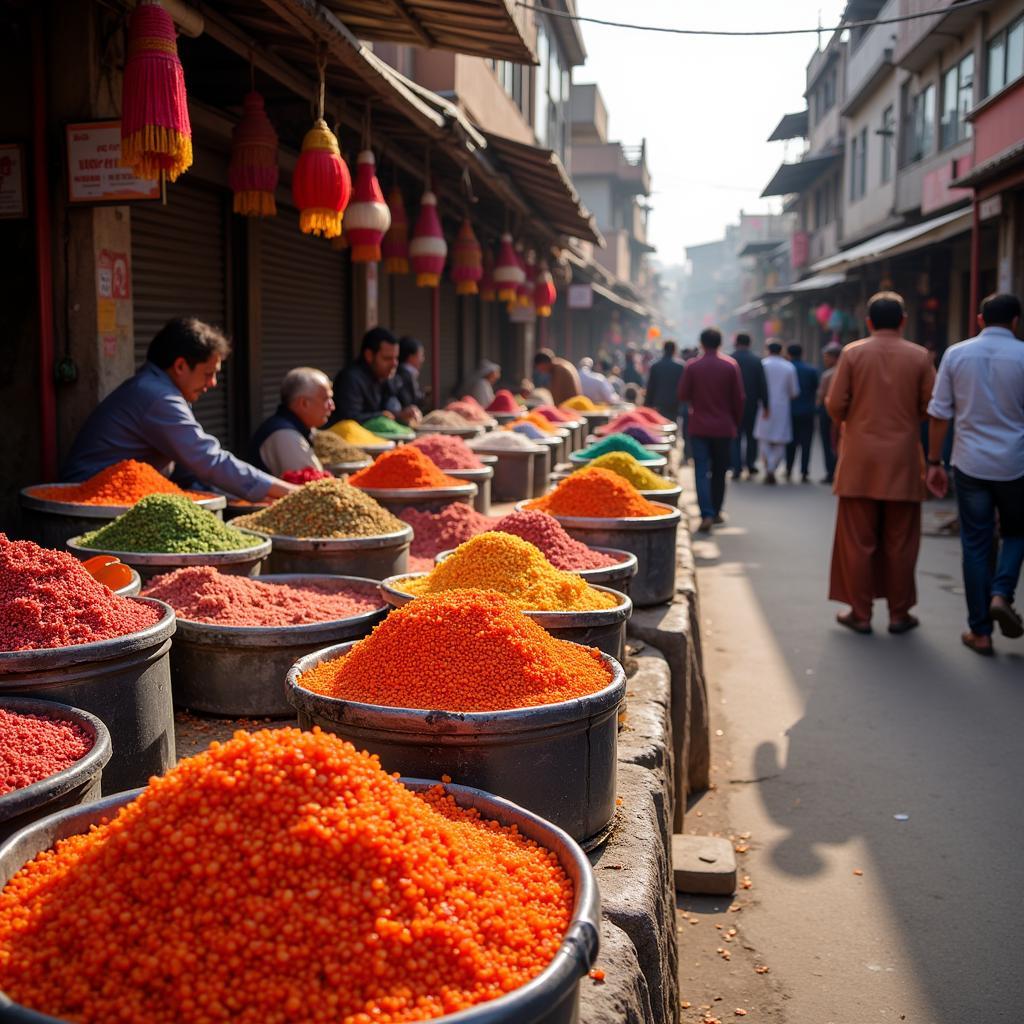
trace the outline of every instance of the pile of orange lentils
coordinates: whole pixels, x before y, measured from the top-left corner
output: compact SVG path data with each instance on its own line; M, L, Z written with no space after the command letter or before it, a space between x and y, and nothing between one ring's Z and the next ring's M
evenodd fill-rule
M389 615L373 632L338 659L321 663L299 677L301 687L326 696L375 705L458 712L496 711L557 703L593 694L609 685L613 677L598 651L555 638L515 608L506 597L490 591L462 590L421 597Z
M152 494L167 494L182 495L198 500L213 496L205 493L188 492L180 488L149 464L133 460L122 460L102 470L82 483L68 486L45 485L31 488L30 496L46 500L91 505L130 506L142 498Z
M109 821L36 857L0 892L0 989L24 1007L82 1024L188 1024L230 1020L239 1024L385 1024L432 1019L480 1004L522 986L551 963L571 920L574 889L554 854L471 810L458 808L441 786L415 795L382 770L378 760L329 734L285 729L236 735L179 764Z
M448 476L420 449L411 445L406 445L382 454L373 464L349 476L349 482L354 486L371 489L406 489L445 488L464 485L466 481Z
M573 473L559 483L552 492L526 504L526 509L543 511L555 516L610 518L625 518L648 517L665 514L665 509L645 498L624 478L608 470L597 468L587 468Z

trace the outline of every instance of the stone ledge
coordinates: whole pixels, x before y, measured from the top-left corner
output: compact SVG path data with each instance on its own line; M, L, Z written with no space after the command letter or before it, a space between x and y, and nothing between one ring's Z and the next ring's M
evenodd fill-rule
M604 981L595 981L585 977L580 984L580 1024L648 1024L653 1018L648 987L638 961L636 951L629 937L619 928L605 918L601 923L600 952L596 966L605 972Z

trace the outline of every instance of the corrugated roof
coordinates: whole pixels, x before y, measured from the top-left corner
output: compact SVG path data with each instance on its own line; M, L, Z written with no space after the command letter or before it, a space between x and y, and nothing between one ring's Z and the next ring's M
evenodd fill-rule
M782 163L760 197L782 196L803 191L842 158L842 151L833 150L827 153L807 157L796 163Z
M809 113L806 109L798 112L785 114L766 141L784 141L796 138L806 138L808 134L809 120Z

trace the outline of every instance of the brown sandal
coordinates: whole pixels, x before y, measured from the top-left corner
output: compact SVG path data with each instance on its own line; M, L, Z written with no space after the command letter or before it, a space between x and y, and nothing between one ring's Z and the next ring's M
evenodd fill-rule
M962 634L961 638L964 645L976 653L984 657L994 657L995 652L990 637L987 645L978 644L978 640L983 639L971 632L967 632Z
M868 635L872 633L872 629L870 621L860 620L854 617L852 611L847 613L841 613L836 615L836 621L841 625L859 634Z

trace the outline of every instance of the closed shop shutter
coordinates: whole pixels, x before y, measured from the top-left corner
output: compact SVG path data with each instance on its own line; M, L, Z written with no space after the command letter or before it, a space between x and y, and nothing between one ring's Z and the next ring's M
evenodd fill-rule
M297 211L279 207L278 217L262 222L260 269L261 319L261 394L263 416L270 415L278 404L281 379L291 368L304 365L319 368L332 378L347 362L349 328L347 320L349 263L347 255L332 249L327 241L299 233Z
M446 279L441 282L440 311L441 339L441 371L440 378L442 393L442 405L450 399L461 378L459 323L459 298L456 294L454 284Z
M132 269L135 356L137 367L143 364L150 341L169 319L192 316L230 332L226 225L228 193L186 182L167 187L167 204L134 204L131 211ZM194 405L195 415L205 430L217 437L227 447L230 443L230 372L223 372L218 379L218 386L201 397Z

